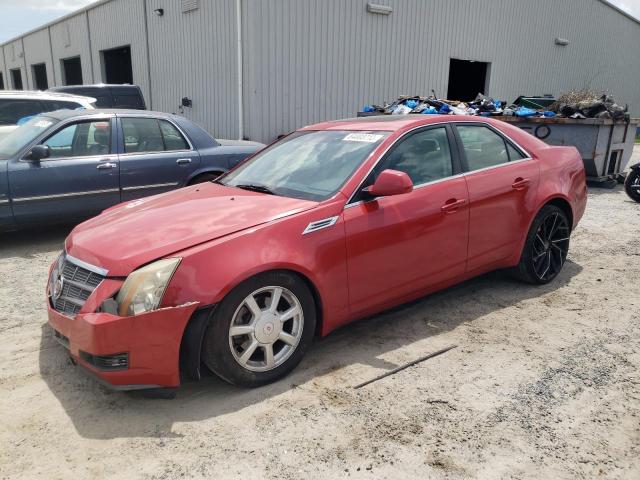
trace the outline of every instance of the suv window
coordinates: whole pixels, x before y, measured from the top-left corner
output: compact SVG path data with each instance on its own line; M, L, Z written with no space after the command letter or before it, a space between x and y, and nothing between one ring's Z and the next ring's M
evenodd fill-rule
M472 171L494 166L525 158L522 154L511 145L500 135L488 127L481 125L458 125L457 128L465 153L469 170Z
M0 101L0 125L16 125L20 119L38 114L43 111L43 106L40 101L36 100L20 99L4 99Z
M189 146L184 138L176 128L169 122L152 118L122 118L122 123L125 141L125 153L157 152L179 150L188 150Z
M47 139L43 144L48 145L51 150L51 154L50 158L64 158L84 156L102 155L106 155L110 153L111 133L110 122L102 120L100 121L91 121L75 123L67 126L57 132Z
M437 127L415 133L403 140L393 148L387 157L380 162L375 168L370 182L373 183L379 174L386 169L391 169L406 172L415 186L452 176L453 172L451 154L446 129L442 127Z

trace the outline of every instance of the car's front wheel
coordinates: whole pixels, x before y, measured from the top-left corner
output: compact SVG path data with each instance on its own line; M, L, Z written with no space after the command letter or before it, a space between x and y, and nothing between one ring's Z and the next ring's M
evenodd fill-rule
M275 271L259 275L244 282L229 293L216 309L205 334L203 346L203 361L214 373L231 383L242 386L253 387L273 382L289 373L300 361L313 338L316 320L314 298L305 283L295 274Z
M554 205L545 205L538 213L533 221L527 236L519 264L516 270L516 274L521 280L534 284L546 284L555 278L561 270L565 262L569 247L571 229L566 214L558 207Z
M635 201L640 203L640 171L634 169L629 172L626 177L625 182L625 190L629 197Z

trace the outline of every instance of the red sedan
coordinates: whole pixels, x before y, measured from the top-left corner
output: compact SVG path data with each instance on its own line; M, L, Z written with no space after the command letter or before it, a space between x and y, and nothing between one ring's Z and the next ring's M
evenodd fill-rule
M66 240L64 252L51 268L48 290L49 322L74 359L110 385L121 389L177 387L182 378L199 378L201 362L225 380L239 385L256 386L271 382L290 372L300 361L315 335L323 336L349 322L411 300L491 270L510 268L522 279L535 285L550 282L559 274L567 256L570 235L585 210L587 194L582 160L574 147L552 147L508 124L478 117L410 116L333 121L306 127L271 145L216 181L121 204L76 227Z

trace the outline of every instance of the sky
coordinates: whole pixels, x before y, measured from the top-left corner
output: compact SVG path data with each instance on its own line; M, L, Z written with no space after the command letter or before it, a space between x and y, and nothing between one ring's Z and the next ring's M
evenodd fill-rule
M0 0L0 42L6 41L41 25L89 4L96 0ZM640 0L609 0L614 4L640 20Z

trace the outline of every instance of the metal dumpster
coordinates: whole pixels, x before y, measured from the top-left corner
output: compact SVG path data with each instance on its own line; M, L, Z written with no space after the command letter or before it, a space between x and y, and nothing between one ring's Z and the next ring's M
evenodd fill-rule
M625 169L631 157L634 145L636 132L640 119L633 119L629 122L590 118L586 119L551 118L492 117L515 125L549 144L558 146L571 145L576 147L582 156L588 180L592 183L599 184L603 186L614 186L614 182Z

